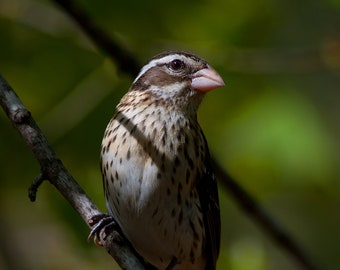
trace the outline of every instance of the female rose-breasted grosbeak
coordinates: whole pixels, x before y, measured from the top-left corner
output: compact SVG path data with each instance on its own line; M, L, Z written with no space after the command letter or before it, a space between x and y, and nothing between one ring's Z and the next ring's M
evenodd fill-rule
M196 112L205 93L211 90L224 85L222 77L202 59L190 53L175 51L160 54L151 59L142 69L129 90L118 104L116 113L107 126L102 143L101 165L107 209L137 252L149 263L160 269L166 269L170 264L173 269L215 269L220 243L220 219L217 184L212 171L208 147L203 133L197 121Z

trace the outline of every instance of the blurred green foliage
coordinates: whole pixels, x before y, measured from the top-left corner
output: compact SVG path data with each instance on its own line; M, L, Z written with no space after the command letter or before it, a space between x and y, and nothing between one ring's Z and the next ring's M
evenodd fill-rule
M206 59L225 79L227 86L208 94L199 111L199 117L213 154L238 182L254 195L281 226L287 229L319 265L321 269L340 269L339 244L340 210L340 124L340 4L339 0L313 1L292 0L226 1L219 0L207 1L110 1L76 0L88 12L93 20L135 54L142 64L158 52L169 49L189 50ZM128 88L133 79L117 72L115 65L99 51L94 46L70 19L49 0L0 0L0 72L15 90L37 121L68 169L101 208L105 210L99 167L99 149L103 132L120 98ZM39 166L4 114L0 112L0 167L1 171L0 208L2 214L0 236L0 269L112 269L113 261L103 250L85 242L88 230L78 216L51 185L45 182L39 191L36 204L30 203L27 196L27 188L39 172ZM283 269L299 269L292 259L283 252L238 209L225 190L220 190L222 218L222 245L218 269L242 270Z

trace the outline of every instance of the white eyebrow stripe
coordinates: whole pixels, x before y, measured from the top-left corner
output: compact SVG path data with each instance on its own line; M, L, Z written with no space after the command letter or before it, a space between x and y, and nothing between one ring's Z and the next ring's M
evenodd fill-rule
M172 55L165 56L161 58L152 60L142 68L140 72L133 82L134 83L145 73L150 69L160 64L164 64L169 62L177 58L183 58L183 55L177 54L170 54Z

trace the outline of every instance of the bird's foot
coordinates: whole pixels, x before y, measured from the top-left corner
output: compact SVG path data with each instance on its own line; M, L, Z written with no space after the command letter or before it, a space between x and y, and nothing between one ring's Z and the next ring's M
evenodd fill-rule
M89 224L92 228L89 235L87 239L89 243L89 241L93 238L94 238L94 243L99 246L103 246L101 240L105 240L108 234L114 230L120 231L120 227L119 226L115 220L114 217L107 214L100 214L92 216L89 220Z

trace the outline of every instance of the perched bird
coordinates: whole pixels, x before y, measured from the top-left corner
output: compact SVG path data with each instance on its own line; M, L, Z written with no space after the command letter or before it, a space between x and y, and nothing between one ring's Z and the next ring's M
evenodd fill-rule
M162 53L151 59L141 70L129 90L121 100L113 117L107 126L102 143L101 158L101 166L107 209L121 229L123 234L145 261L159 269L215 269L220 243L220 219L217 184L212 171L209 152L206 140L197 120L196 112L205 93L225 84L219 74L202 59L190 53L176 51Z

